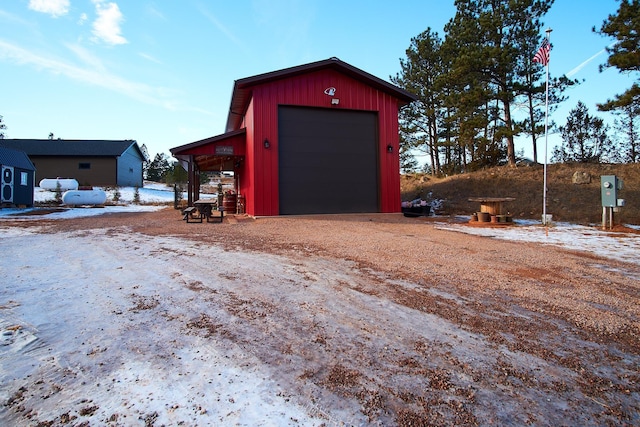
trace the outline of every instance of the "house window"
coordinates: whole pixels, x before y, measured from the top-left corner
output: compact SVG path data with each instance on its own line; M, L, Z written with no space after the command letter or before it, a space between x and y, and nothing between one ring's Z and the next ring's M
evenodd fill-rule
M91 163L86 162L82 162L80 163L79 164L79 169L84 170L91 169Z
M28 184L28 173L26 172L21 172L20 180L20 184L23 186L27 186Z

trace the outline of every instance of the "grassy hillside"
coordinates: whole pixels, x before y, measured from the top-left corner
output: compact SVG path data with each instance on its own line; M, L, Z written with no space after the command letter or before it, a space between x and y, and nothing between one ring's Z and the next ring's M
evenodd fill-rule
M438 213L444 215L469 215L480 208L478 203L467 201L471 197L513 197L517 200L504 205L516 219L540 219L542 214L543 200L543 165L536 166L500 167L444 178L436 178L426 175L404 175L401 180L402 201L410 200L420 197L427 200L431 192L431 198L443 200L442 208ZM553 220L585 224L600 223L602 218L600 183L600 175L616 175L624 181L624 187L619 193L619 198L625 199L626 204L615 216L615 223L640 224L640 164L609 165L575 164L553 164L547 166L547 213L553 214ZM576 184L572 179L576 171L590 179L590 183Z

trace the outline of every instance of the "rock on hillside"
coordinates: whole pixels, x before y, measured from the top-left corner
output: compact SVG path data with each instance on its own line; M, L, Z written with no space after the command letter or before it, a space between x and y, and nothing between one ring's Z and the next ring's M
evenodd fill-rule
M444 215L469 215L478 209L477 203L467 200L472 197L512 197L516 200L506 204L506 208L518 219L540 219L542 214L544 169L542 165L512 167L504 166L442 178L437 178L422 174L413 174L403 175L401 179L402 200L410 200L420 197L425 198L442 199L442 206L438 213ZM600 183L600 175L615 175L623 180L624 186L618 197L625 199L626 205L615 215L616 223L640 224L640 164L552 164L547 166L547 213L551 213L555 221L565 221L586 224L599 223L602 218Z

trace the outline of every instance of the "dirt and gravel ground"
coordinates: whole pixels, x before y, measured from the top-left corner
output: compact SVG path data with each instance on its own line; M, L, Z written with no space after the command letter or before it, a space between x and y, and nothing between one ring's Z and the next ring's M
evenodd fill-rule
M437 229L428 219L379 214L263 218L227 217L223 224L186 224L175 210L167 209L156 212L109 215L74 220L4 223L20 227L42 226L44 232L57 233L96 229L187 239L226 250L282 256L304 279L304 283L283 282L280 291L261 286L259 279L242 276L243 265L238 265L238 274L225 273L225 279L236 281L238 287L212 290L198 283L189 286L211 304L211 311L195 314L185 326L192 332L246 349L278 374L291 395L331 425L354 424L414 426L431 425L640 425L640 266L538 244L502 241ZM215 260L208 260L212 276L216 273Z

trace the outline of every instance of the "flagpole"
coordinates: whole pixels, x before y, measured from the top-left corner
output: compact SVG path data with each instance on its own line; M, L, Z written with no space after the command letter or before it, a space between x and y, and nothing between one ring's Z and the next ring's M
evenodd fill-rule
M546 84L545 107L545 141L544 166L543 189L543 212L542 221L543 225L547 226L548 224L546 210L547 212L547 163L548 129L549 101L549 59L546 65ZM546 29L547 38L547 42L550 43L550 34L552 30L551 28Z

